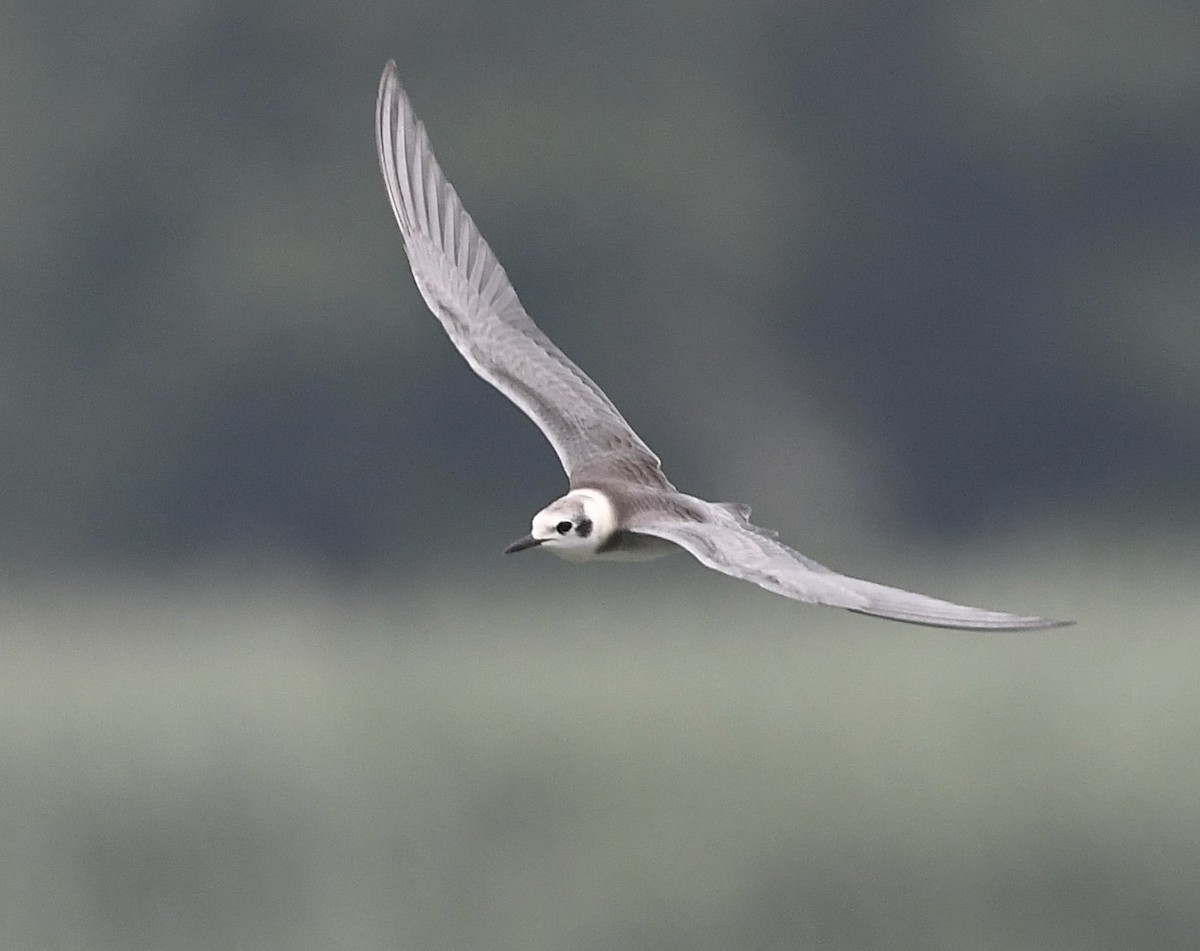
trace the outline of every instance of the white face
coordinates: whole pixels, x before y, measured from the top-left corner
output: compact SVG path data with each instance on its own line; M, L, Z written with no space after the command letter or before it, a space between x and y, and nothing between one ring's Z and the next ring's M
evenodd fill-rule
M552 503L533 518L531 535L515 543L509 550L514 551L536 546L547 549L567 560L582 561L590 559L615 530L615 513L609 500L596 490L578 489Z

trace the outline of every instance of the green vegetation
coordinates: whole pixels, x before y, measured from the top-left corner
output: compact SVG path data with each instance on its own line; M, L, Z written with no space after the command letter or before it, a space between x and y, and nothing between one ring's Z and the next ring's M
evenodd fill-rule
M1163 554L1133 575L1114 564L1025 566L1021 575L961 575L939 585L972 601L1078 614L1079 627L1044 634L989 636L927 631L794 604L698 574L671 599L636 572L556 568L565 588L551 601L504 589L460 598L430 586L386 599L307 586L164 585L140 592L111 585L8 599L0 676L0 891L5 895L0 944L4 949L414 949L1045 948L1192 948L1200 941L1200 763L1194 744L1200 722L1197 564Z

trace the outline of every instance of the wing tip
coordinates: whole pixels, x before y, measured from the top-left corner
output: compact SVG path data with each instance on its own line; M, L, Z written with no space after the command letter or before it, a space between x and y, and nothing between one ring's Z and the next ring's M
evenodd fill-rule
M1010 615L999 612L981 612L979 617L960 617L923 614L913 611L908 612L881 607L876 609L866 608L848 608L851 612L882 619L943 629L988 632L1014 632L1044 630L1074 626L1076 621L1029 616Z
M382 70L377 97L377 107L384 102L387 94L394 88L401 88L398 68L395 59L389 59Z

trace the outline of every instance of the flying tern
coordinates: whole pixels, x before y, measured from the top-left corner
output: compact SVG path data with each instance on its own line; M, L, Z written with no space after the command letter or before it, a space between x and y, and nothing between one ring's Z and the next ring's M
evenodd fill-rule
M530 533L511 544L505 552L542 548L570 561L648 559L683 550L710 568L796 600L842 608L867 615L942 628L1008 630L1046 628L1072 623L971 607L841 574L808 558L777 540L776 533L750 523L748 505L707 501L678 491L662 472L659 458L639 437L600 388L545 335L524 310L502 266L474 224L436 160L426 132L400 82L395 62L388 62L379 85L376 114L376 138L382 175L418 290L471 369L507 397L541 429L568 474L570 491L534 515Z

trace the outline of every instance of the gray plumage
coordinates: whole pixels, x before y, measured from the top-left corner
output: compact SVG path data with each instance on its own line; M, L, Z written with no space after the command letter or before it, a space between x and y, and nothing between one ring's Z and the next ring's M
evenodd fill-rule
M749 523L749 506L732 503L714 503L678 492L662 473L659 458L646 446L599 387L549 340L524 310L503 269L441 171L424 128L400 84L395 64L389 61L381 79L376 112L376 137L381 170L418 290L472 369L516 404L545 434L569 477L571 492L537 514L531 534L510 546L510 552L542 545L569 559L654 557L681 548L706 566L793 599L844 608L865 614L936 627L1003 630L1042 628L1071 623L984 610L841 575L809 559L775 539L774 533Z
M453 187L441 172L424 128L400 84L394 61L389 63L382 77L377 104L376 133L381 169L419 292L470 366L520 408L543 431L571 480L602 477L617 470L641 481L669 486L661 472L659 459L635 433L601 389L551 342L524 310L504 270L463 207Z

